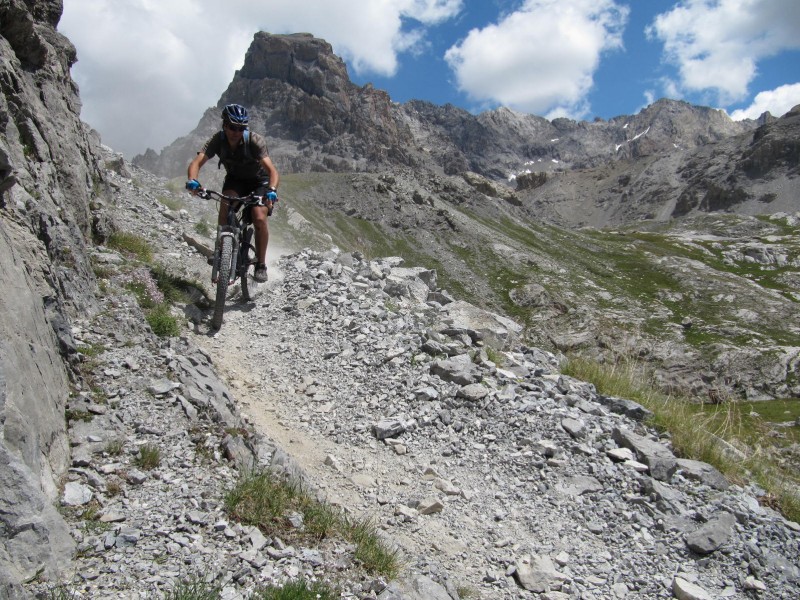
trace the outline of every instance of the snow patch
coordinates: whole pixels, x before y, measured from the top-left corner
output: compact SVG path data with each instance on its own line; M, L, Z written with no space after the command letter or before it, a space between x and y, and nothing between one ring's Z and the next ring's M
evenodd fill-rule
M633 137L630 141L634 141L639 138L645 135L649 132L650 127L648 127L645 131Z

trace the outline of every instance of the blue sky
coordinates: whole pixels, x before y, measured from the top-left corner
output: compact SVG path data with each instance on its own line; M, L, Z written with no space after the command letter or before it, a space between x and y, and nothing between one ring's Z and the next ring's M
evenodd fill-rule
M450 103L475 113L502 106L548 118L563 116L583 121L635 113L663 96L726 110L734 118L754 118L767 109L778 117L800 102L800 2L796 0L373 0L107 0L64 0L64 14L58 29L76 45L79 60L71 71L81 90L83 119L98 130L106 144L130 157L150 147L158 150L193 129L206 108L214 106L230 81L257 29L277 33L309 32L331 43L335 52L346 61L352 81L385 89L396 102L420 99L439 104Z

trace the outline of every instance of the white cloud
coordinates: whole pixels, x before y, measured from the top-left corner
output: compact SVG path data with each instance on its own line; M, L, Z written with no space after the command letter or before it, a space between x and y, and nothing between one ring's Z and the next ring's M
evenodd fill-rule
M659 39L664 43L665 59L679 68L680 86L688 92L716 91L719 104L726 105L745 99L750 84L756 76L758 61L786 50L800 48L800 4L795 0L684 0L668 12L658 15L647 31L648 36Z
M241 63L256 31L263 30L273 33L309 32L328 41L356 72L393 76L398 66L398 53L411 52L425 41L425 27L454 17L462 8L463 0L310 0L293 0L225 0L64 0L64 12L59 28L77 48L78 60L71 73L80 87L84 120L100 131L105 143L131 157L149 147L159 149L194 128L206 107L215 105Z
M760 92L756 95L752 104L747 108L734 111L730 114L733 120L755 119L765 112L770 112L773 116L780 117L793 108L800 104L800 83L794 83L781 86L773 90Z
M601 53L622 47L622 32L628 17L628 8L610 0L527 0L517 11L509 14L494 24L470 31L466 38L448 50L445 57L456 76L458 87L475 101L489 105L497 103L526 112L580 118L589 110L586 98L593 84L593 75L599 65Z

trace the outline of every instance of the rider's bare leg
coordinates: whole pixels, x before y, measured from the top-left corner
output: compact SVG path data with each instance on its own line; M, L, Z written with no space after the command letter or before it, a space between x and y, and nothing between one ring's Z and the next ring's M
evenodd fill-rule
M269 231L266 207L253 207L252 212L252 218L255 234L255 243L257 264L266 264L266 255L269 239Z

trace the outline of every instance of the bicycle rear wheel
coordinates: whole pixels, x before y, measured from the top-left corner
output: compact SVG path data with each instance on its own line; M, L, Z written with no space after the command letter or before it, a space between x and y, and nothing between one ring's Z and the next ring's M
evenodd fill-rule
M243 301L248 301L252 298L250 293L255 287L248 277L251 265L255 265L256 261L255 256L255 248L251 242L254 234L254 230L252 226L247 226L242 234L241 243L241 253L239 267L239 274L241 282L242 294Z
M222 238L220 245L220 260L217 283L215 303L212 324L214 329L219 329L222 325L224 309L229 282L230 280L233 251L233 240L229 235Z

